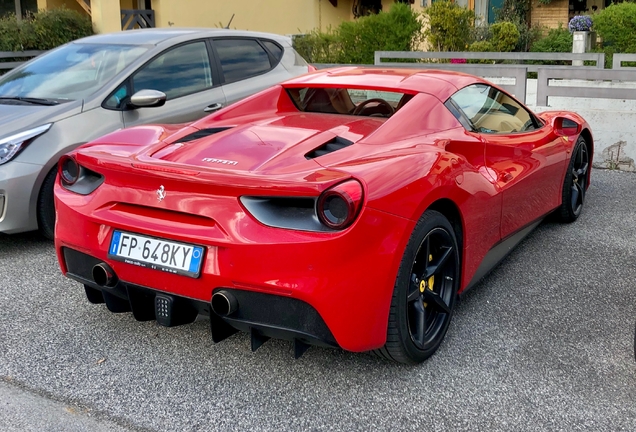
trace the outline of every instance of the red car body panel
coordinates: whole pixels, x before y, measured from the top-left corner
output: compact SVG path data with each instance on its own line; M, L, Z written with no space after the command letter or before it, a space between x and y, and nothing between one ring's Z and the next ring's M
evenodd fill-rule
M442 103L460 88L483 80L458 73L431 71L343 68L302 76L248 98L188 126L143 126L113 133L72 152L79 164L102 175L106 181L89 195L75 194L57 182L55 188L57 216L56 247L62 271L67 274L63 248L72 248L108 263L122 281L209 303L214 289L226 287L290 297L307 302L319 313L341 348L363 352L385 344L390 301L401 258L414 226L426 209L436 205L452 206L461 217L461 291L468 287L487 254L497 243L560 206L565 171L577 136L558 136L551 125L558 116L572 119L589 135L589 125L574 113L542 113L546 126L528 133L490 136L487 141L479 134L466 131ZM312 232L266 226L249 213L238 197L316 197L334 185L351 178L359 180L364 190L363 208L352 226L338 232ZM401 110L388 119L299 112L284 89L308 86L359 88L397 91L415 95ZM108 259L109 243L114 229L204 246L206 259L199 278L190 278ZM309 151L338 135L354 144L316 159L305 158ZM201 129L229 127L208 137L182 144L179 140ZM166 198L158 202L155 192L160 185L165 186Z

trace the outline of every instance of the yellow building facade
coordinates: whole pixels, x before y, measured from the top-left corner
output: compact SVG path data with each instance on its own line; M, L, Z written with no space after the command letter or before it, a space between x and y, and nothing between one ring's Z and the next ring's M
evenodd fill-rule
M226 27L231 20L230 28L285 34L293 34L306 33L315 29L326 30L331 26L336 26L343 21L354 19L353 6L360 0L234 0L230 1L220 0L38 0L38 9L49 9L63 7L90 14L96 31L102 33L120 31L122 26L121 19L121 10L132 9L153 9L156 27ZM381 0L383 10L387 11L396 0ZM417 0L411 5L415 9L421 9L421 1Z

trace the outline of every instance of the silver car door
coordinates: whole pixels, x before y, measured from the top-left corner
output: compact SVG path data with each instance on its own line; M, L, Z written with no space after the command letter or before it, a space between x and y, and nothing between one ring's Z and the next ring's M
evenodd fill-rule
M167 95L166 104L160 107L137 108L124 111L124 125L127 127L139 124L152 123L181 123L194 121L220 108L225 105L226 99L216 70L212 67L209 43L204 40L200 40L170 48L139 69L122 87L118 96L117 92L111 97L116 98L124 98L140 90L148 89L161 91Z

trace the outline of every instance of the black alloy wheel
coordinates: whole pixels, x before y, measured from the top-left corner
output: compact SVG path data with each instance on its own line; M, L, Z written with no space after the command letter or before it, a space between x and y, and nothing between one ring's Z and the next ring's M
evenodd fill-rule
M460 280L460 256L454 231L448 220L439 212L430 210L425 212L415 228L404 254L394 289L385 346L374 352L382 357L404 363L419 363L431 356L437 349L443 340L451 320Z
M589 156L587 145L583 137L579 137L573 151L571 159L565 177L562 194L562 203L559 212L559 219L563 222L574 222L580 215L584 204L586 191L588 186Z
M448 231L442 228L435 228L427 234L418 251L411 270L411 281L407 298L407 308L409 332L412 341L418 349L425 350L430 349L434 345L441 330L445 326L452 312L450 307L452 299L455 295L454 288L457 263L455 257L455 245Z

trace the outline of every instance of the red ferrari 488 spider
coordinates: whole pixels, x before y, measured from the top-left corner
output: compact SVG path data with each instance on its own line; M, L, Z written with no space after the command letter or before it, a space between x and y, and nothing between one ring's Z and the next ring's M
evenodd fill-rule
M316 72L278 85L187 126L142 126L116 132L76 149L61 160L55 189L57 214L56 249L63 274L83 284L89 300L116 312L132 311L135 318L170 326L191 322L200 314L210 317L212 338L217 343L238 330L250 332L253 351L271 337L292 340L296 357L311 345L339 347L352 351L374 351L381 356L404 363L420 363L437 350L448 328L457 297L475 284L550 212L566 223L578 218L589 182L593 143L589 124L572 112L547 112L537 115L490 82L464 74L440 71L367 69L349 67Z

